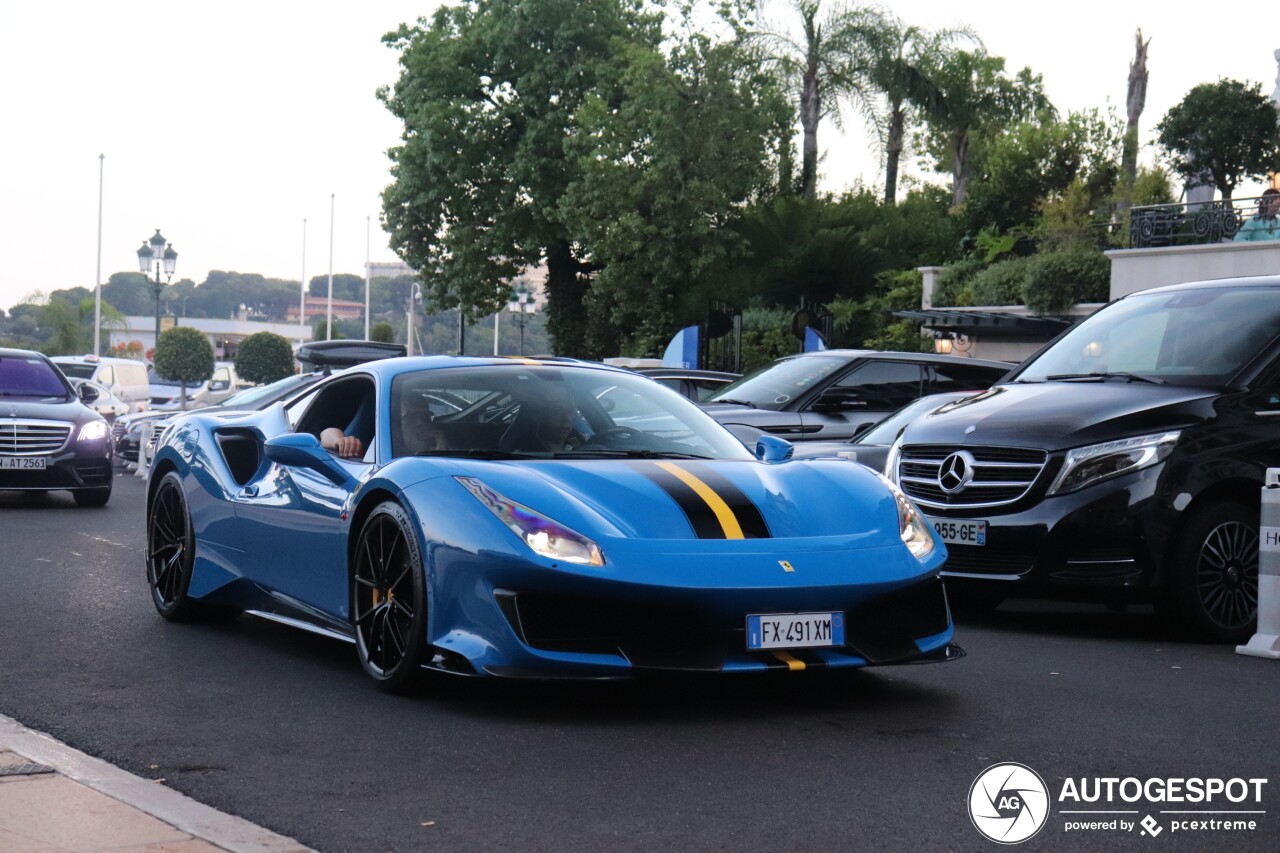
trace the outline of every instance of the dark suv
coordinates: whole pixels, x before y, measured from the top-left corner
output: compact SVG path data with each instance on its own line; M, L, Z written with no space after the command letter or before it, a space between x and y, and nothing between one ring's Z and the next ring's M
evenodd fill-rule
M82 386L83 398L74 391L61 371L44 355L32 351L0 348L0 490L44 491L70 490L79 506L102 506L108 502L112 489L112 447L106 420L83 403L96 401L98 391L90 383Z
M836 349L784 357L712 393L701 405L714 419L731 428L740 425L759 429L793 441L820 440L844 440L918 398L930 394L987 389L1015 366L1005 362L921 353Z
M1191 283L1146 291L1117 300L1063 334L990 391L950 405L905 429L887 464L895 480L920 505L949 546L945 572L956 592L996 596L1021 590L1077 592L1116 599L1137 596L1155 599L1177 629L1202 639L1238 640L1251 634L1257 607L1260 490L1267 467L1280 466L1280 276Z

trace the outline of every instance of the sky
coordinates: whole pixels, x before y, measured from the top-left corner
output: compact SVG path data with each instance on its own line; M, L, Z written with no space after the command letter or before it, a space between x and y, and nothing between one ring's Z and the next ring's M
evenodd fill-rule
M333 272L362 275L366 257L377 263L397 260L378 224L380 192L390 180L386 151L398 143L401 126L374 95L398 78L398 53L380 43L382 34L432 13L437 0L371 0L365 3L277 0L155 4L126 1L17 2L0 5L0 309L8 309L33 292L93 285L115 272L137 270L137 248L159 228L178 253L176 276L202 282L212 268L297 280ZM1260 83L1268 95L1276 88L1280 29L1236 22L1224 29L1208 25L1204 3L1079 0L1071 4L1023 6L995 0L897 0L883 4L905 21L929 28L969 25L992 54L1005 56L1010 72L1027 65L1043 76L1046 92L1061 112L1113 105L1122 116L1136 29L1149 39L1150 82L1142 126L1144 143L1153 139L1152 126L1195 85L1225 77ZM823 127L821 190L837 192L859 182L881 185L879 158L852 116L843 132ZM942 183L944 178L907 163L905 172ZM785 3L773 2L768 19L785 21ZM1235 196L1254 195L1261 187L1243 186ZM1146 147L1141 160L1154 162L1154 150Z

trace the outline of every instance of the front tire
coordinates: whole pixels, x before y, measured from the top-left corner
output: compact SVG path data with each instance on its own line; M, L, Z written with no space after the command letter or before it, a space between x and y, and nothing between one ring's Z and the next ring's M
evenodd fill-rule
M194 564L194 537L181 480L177 473L171 471L163 477L152 500L148 520L147 577L154 605L161 616L172 621L189 621L197 615L198 606L188 595Z
M404 509L394 502L385 502L376 507L366 521L360 533L355 553L351 588L353 621L359 658L363 668L380 689L390 692L404 692L418 680L426 650L427 602L423 562L413 524Z
M1192 638L1212 642L1245 642L1252 633L1257 615L1259 522L1257 511L1237 502L1224 502L1209 505L1194 513L1188 521L1171 568L1167 617L1177 631Z

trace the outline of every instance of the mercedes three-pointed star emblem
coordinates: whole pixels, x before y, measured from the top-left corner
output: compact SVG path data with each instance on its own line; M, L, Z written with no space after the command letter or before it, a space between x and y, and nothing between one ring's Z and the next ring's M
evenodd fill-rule
M950 495L961 491L973 481L975 460L971 453L965 449L951 454L945 458L939 468L937 476L938 484L943 492Z

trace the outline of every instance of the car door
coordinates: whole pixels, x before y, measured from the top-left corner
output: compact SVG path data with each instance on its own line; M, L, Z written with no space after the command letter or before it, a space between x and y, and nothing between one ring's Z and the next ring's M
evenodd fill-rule
M243 536L243 546L252 554L265 556L255 566L254 577L272 591L292 601L301 602L345 622L349 608L347 584L347 500L360 481L372 472L374 457L372 427L378 403L377 387L371 376L360 374L323 382L314 391L293 403L284 411L294 431L318 436L325 427L338 426L350 435L363 428L359 422L366 421L369 432L361 437L369 449L363 459L340 459L335 456L331 461L350 477L343 483L336 483L323 473L308 467L278 464L270 461L232 497Z
M921 396L924 377L922 366L918 362L869 359L861 362L828 386L813 400L808 403L801 414L805 440L844 440Z

